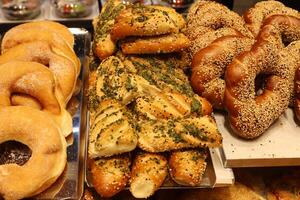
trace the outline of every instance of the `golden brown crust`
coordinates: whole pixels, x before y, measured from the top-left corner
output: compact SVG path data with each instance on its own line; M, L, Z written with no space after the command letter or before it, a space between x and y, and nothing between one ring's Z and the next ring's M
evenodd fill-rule
M50 21L38 21L34 22L26 23L16 26L8 31L3 38L1 45L1 49L2 53L8 49L12 47L21 43L20 40L26 38L21 35L23 34L27 34L26 31L29 31L29 33L34 34L38 34L38 32L50 32L60 36L65 42L69 47L71 49L73 49L74 43L74 38L73 34L69 31L67 27L63 25L56 22ZM29 37L25 40L30 41L35 41L40 39L39 37L35 37L32 34L32 38ZM17 39L18 35L19 35L20 39Z
M23 95L31 96L35 99L38 100L44 111L52 115L60 127L64 136L69 135L72 131L72 120L70 116L65 109L64 99L63 98L61 92L57 86L55 79L52 73L48 68L41 64L34 62L30 62L13 61L0 65L0 69L1 69L3 73L0 79L0 85L2 85L0 92L0 106L8 106L12 105L11 96L15 93ZM23 103L28 105L28 100Z
M296 31L299 26L297 18L294 20L287 20L283 26L279 26L282 21L283 16L272 16L280 19L278 24L266 24L261 31L257 39L257 41L249 52L246 52L236 58L227 69L225 74L226 86L224 102L229 112L229 117L231 126L236 133L240 136L248 139L258 137L285 111L288 106L292 92L291 83L294 77L295 67L294 59L286 49L283 49L284 46L281 40L281 35L288 34L284 32L291 29L288 27L293 27ZM263 93L257 96L254 86L255 76L261 73L267 73L269 77L266 80L266 84ZM300 35L289 38L292 39L300 36ZM291 19L291 17L283 17L286 19Z
M198 150L194 149L196 150L189 150L175 151L171 153L169 160L169 171L172 178L175 182L181 185L192 186L196 186L201 184L203 174L204 174L206 168L206 164L205 160L207 156L207 153L203 150Z
M103 197L111 197L113 196L125 188L129 179L130 175L130 160L128 155L122 155L120 156L116 156L108 158L103 158L96 160L91 160L91 167L92 179L93 185L98 194L99 194Z
M111 36L114 41L130 36L153 36L165 34L170 33L178 33L181 28L184 21L181 15L177 13L173 9L169 8L163 8L160 6L152 6L134 5L132 6L128 6L125 10L121 11L119 15L116 18L115 24L113 26L111 32Z
M1 45L1 52L4 53L9 49L14 47L20 44L40 41L48 43L53 51L58 55L62 56L66 58L76 66L77 77L79 75L81 66L80 61L74 52L73 47L64 37L61 32L59 28L52 27L51 24L48 28L47 26L49 22L47 21L43 21L39 22L32 22L25 24L18 25L6 32L2 40ZM72 35L67 28L59 24L63 31L66 29L68 33Z
M244 51L248 51L251 47L254 42L252 39L241 36L242 37L234 36L223 36L225 37L218 38L207 47L197 52L194 56L192 62L192 67L191 84L194 90L200 95L208 99L209 103L210 101L215 108L222 109L223 107L223 102L225 87L225 81L221 77L225 75L226 68L231 62L234 58Z
M138 146L142 149L149 152L161 152L174 150L192 147L216 147L221 145L222 141L222 137L218 130L215 122L213 118L209 116L197 117L199 118L191 117L184 119L173 120L173 119L166 120L162 119L158 120L154 120L147 122L143 122L138 133L139 136L138 141Z
M112 55L116 50L116 45L114 41L112 39L110 33L111 30L115 21L116 16L118 15L121 10L125 9L125 5L119 0L108 0L104 5L99 16L93 21L94 30L95 32L93 46L93 50L95 55L96 55L102 60Z
M142 152L137 154L135 158L133 164L131 172L130 185L130 190L132 194L135 198L147 198L154 194L154 193L163 183L167 175L167 161L165 157L161 155L157 154L147 153Z
M254 7L250 8L244 15L244 18L248 28L252 32L254 36L257 36L260 30L263 25L265 19L273 15L287 15L296 17L300 18L300 13L296 10L287 7L282 3L278 1L274 1L273 0L269 1L264 1L256 3Z
M189 11L187 18L187 35L198 35L198 37L205 33L210 29L211 31L215 31L220 28L232 28L236 30L245 36L249 37L253 37L251 33L247 28L243 19L236 13L230 10L225 6L221 4L217 3L213 1L198 1L193 4Z
M153 54L164 53L177 52L181 51L185 49L189 46L190 42L188 38L184 35L184 34L181 33L177 34L171 34L159 36L151 37L147 37L132 39L126 40L121 43L122 52L125 54Z
M48 42L42 41L35 41L37 42L32 42L20 44L12 48L8 49L5 53L0 56L0 64L3 64L7 62L14 61L18 61L37 62L49 67L49 68L55 76L65 99L66 104L70 99L74 91L77 75L77 66L67 58L56 53L55 49L51 48Z
M16 106L25 106L35 108L39 110L43 109L42 108L42 107L39 101L38 100L33 98L32 96L24 94L13 94L11 97L11 105Z
M21 199L35 195L43 191L56 181L63 171L65 167L67 158L66 151L66 142L59 129L56 124L48 114L29 107L17 106L5 107L0 108L0 132L5 134L0 134L0 143L12 140L21 142L29 147L32 152L31 158L27 161L25 165L9 164L0 165L0 171L5 173L0 173L0 193L6 199Z
M189 56L192 58L196 53L202 49L207 47L214 41L219 38L226 36L235 36L240 37L242 36L241 33L240 33L234 29L230 28L221 28L215 31L210 31L206 32L200 36L199 37L195 37L195 39L192 39L189 37L191 41L191 44L189 48L188 47Z

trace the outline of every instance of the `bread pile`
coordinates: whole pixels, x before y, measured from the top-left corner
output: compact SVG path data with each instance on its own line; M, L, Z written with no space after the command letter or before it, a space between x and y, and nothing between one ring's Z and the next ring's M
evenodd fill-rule
M265 132L275 120L279 118L289 105L294 106L295 113L299 120L299 96L300 44L300 13L276 1L261 1L247 11L243 18L224 6L212 1L197 1L190 9L187 18L187 25L186 34L192 42L187 52L188 57L192 59L191 64L192 71L191 80L191 85L196 92L210 101L215 109L226 109L229 113L229 121L232 128L238 136L248 139L256 138Z
M179 51L189 46L189 39L181 32L185 25L185 19L173 9L161 6L143 6L139 4L129 5L125 5L120 1L116 0L114 1L108 1L103 7L100 15L93 21L95 32L94 53L102 60L112 55L117 49L116 43L119 43L121 49L124 54L143 54L166 53Z
M221 145L222 139L212 115L212 107L205 99L194 94L187 78L181 67L186 63L178 52L189 45L189 41L181 31L185 26L184 19L172 9L159 6L123 5L120 1L110 0L105 5L100 15L94 23L95 27L94 53L98 58L93 57L90 64L89 93L90 126L89 133L89 156L94 188L102 197L111 197L128 185L133 196L137 198L146 198L152 195L164 182L166 176L170 175L173 180L180 185L195 186L200 185L206 166L207 147L217 147ZM102 48L108 50L107 46L113 47L109 53L105 54ZM173 42L170 38L177 38Z
M39 194L53 184L64 171L67 159L65 138L72 133L72 118L70 114L66 109L66 106L74 94L77 79L80 72L80 62L73 50L74 38L71 32L64 26L55 22L47 21L41 21L22 24L11 29L3 36L1 45L0 68L2 71L0 77L0 144L15 141L22 143L31 149L31 156L27 162L22 164L8 160L4 161L0 166L0 194L5 199L20 199L33 196Z

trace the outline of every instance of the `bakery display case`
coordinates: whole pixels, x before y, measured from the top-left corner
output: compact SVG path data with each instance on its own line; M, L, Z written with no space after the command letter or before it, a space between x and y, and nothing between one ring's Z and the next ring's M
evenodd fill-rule
M40 199L141 199L272 200L290 200L299 198L300 185L299 181L300 151L299 147L300 91L300 22L299 4L289 1L237 1L219 0L215 1L165 0L126 1L118 0L2 0L1 4L0 21L1 46L0 65L0 116L0 199L21 199L25 198Z

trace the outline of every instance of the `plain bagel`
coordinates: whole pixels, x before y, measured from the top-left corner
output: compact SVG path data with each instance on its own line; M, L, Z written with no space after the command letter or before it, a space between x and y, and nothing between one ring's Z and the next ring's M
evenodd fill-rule
M29 107L17 106L12 107L4 107L0 108L0 143L8 141L17 141L26 145L31 149L32 153L31 157L25 164L21 166L15 163L11 164L0 165L0 194L6 199L20 199L32 196L41 192L54 183L64 170L66 163L66 142L57 126L48 114Z

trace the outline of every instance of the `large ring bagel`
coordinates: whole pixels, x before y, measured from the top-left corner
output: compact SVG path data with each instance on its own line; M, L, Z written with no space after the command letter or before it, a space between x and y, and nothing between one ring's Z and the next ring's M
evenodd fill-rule
M35 38L33 34L31 39L29 38L31 37L25 37L24 35L37 33L38 34L41 32L49 32L54 33L59 36L60 36L63 41L65 41L63 45L67 45L72 49L73 49L74 43L74 38L72 34L68 29L67 27L56 22L50 21L39 21L35 22L25 23L17 26L9 30L5 35L2 42L1 48L2 52L20 43L23 43L22 40L28 41L28 40L39 40L39 37ZM16 40L14 40L18 38L20 39Z
M252 33L248 30L242 17L227 8L223 5L212 1L198 1L192 5L188 13L187 20L187 27L185 32L188 37L191 41L191 44L187 51L187 55L190 59L200 50L208 46L215 40L222 37L227 36L242 36L253 38Z
M223 108L223 102L225 87L225 82L223 78L227 66L230 64L234 57L235 57L244 51L250 50L253 43L253 39L241 36L225 36L218 39L213 42L207 47L197 52L194 56L192 62L192 69L191 84L194 90L201 96L205 97L216 108Z
M249 52L246 52L236 58L227 69L225 74L226 86L224 102L229 112L229 118L231 126L238 135L245 138L254 138L260 136L287 108L292 94L291 81L294 76L294 64L289 62L293 59L287 50L282 48L283 42L279 40L286 29L281 29L275 25L269 24L264 26L257 38L257 41ZM256 76L262 73L262 74L268 75L263 93L257 96L254 85ZM287 22L284 27L288 27ZM293 23L288 24L293 27Z
M212 42L219 38L226 36L242 36L242 34L234 29L224 27L226 28L221 28L215 31L209 31L194 39L191 39L191 44L188 50L189 50L190 57L193 57L196 53L204 48L208 47Z
M71 117L67 112L64 107L63 99L61 94L59 90L56 85L55 79L52 73L48 68L41 64L33 62L12 61L4 64L0 65L0 69L2 72L0 76L0 106L12 106L11 97L14 93L15 94L27 95L37 100L41 105L43 110L53 115L55 119L60 126L64 135L66 136L72 132L72 121Z
M63 56L67 58L72 62L73 62L77 69L77 76L80 72L80 62L73 50L73 46L74 40L73 36L66 27L63 26L54 22L50 22L46 21L47 22L35 22L24 24L19 25L13 28L6 32L2 40L1 47L1 51L3 55L7 50L16 46L23 43L42 41L46 42L50 45L52 49L56 48L55 49L56 54ZM69 39L65 39L64 35L68 35ZM56 29L55 27L52 23L58 24ZM52 24L52 26L47 26L47 24Z
M207 32L209 27L213 31L224 27L231 28L235 29L243 35L249 37L253 37L251 33L247 28L243 19L236 13L230 10L225 6L221 4L211 1L198 1L190 8L187 18L187 34L192 35L199 34L199 36Z
M244 18L248 28L252 32L254 36L257 36L262 26L265 19L273 15L288 15L300 18L300 13L297 11L291 8L287 7L283 4L281 2L270 0L272 1L264 1L256 3L254 7L250 9L244 14Z
M10 164L0 165L0 194L6 199L20 199L32 196L41 192L54 183L64 170L66 163L66 143L57 126L51 118L45 113L29 107L15 106L17 107L4 107L0 108L0 144L7 141L18 141L28 146L32 152L31 158L22 166L15 164Z
M62 92L66 103L68 102L72 95L74 90L77 76L77 66L67 58L63 56L58 55L55 48L51 48L51 44L50 46L48 42L39 41L33 42L21 44L9 49L3 54L0 57L0 65L6 63L10 61L33 61L38 62L46 66L49 66L49 68L53 73L57 79L60 88Z

